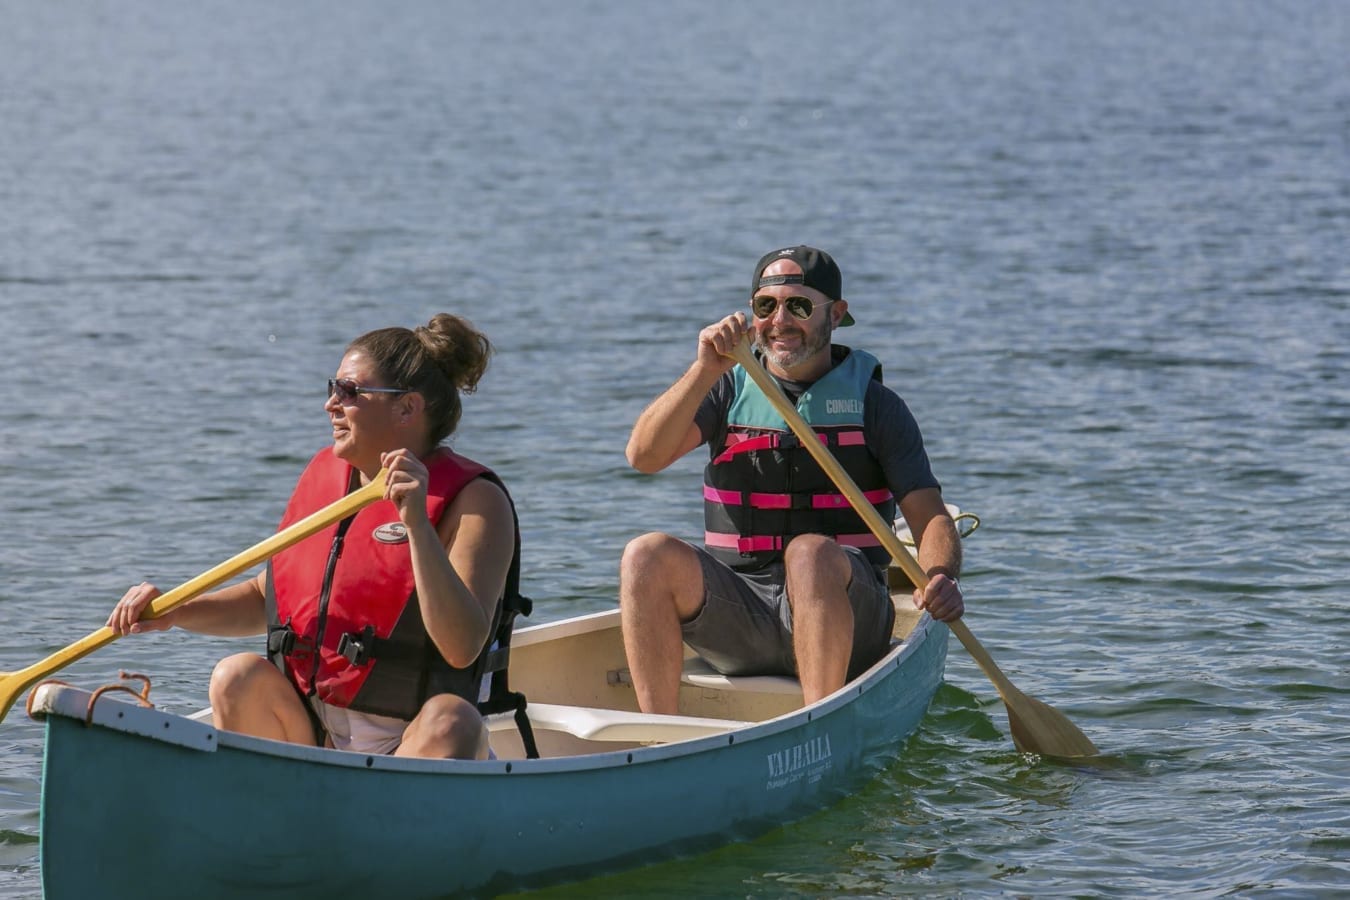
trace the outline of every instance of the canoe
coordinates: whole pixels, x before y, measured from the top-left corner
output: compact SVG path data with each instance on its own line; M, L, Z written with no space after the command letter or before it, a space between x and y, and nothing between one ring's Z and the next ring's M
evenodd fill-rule
M99 694L50 682L35 689L30 712L47 722L40 830L43 895L50 900L104 896L175 898L380 896L401 899L485 895L573 880L754 837L823 808L855 791L901 753L943 680L948 628L913 610L907 586L896 586L897 626L889 654L840 691L806 707L796 679L768 677L727 678L687 651L677 716L641 714L629 679L616 609L517 630L512 646L510 684L524 693L541 757L528 760L510 714L489 719L495 759L483 761L404 759L285 744L213 729L207 712L185 717L127 701L124 692Z

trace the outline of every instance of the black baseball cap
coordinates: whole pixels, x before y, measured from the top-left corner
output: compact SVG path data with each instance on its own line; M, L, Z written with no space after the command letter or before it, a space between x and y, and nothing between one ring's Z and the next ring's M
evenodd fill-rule
M752 281L752 295L762 287L785 284L801 284L819 291L832 300L841 300L841 276L839 268L831 256L824 251L809 246L799 245L768 252L757 262ZM789 259L801 267L803 274L762 276L763 271L771 264L779 259ZM854 320L850 313L846 312L840 323L841 327L854 325Z

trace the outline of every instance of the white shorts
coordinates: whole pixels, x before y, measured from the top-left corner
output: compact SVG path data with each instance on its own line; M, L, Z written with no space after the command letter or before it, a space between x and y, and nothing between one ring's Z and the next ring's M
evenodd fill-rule
M379 755L392 754L399 746L409 722L396 718L354 711L324 703L311 697L311 704L328 734L335 749Z

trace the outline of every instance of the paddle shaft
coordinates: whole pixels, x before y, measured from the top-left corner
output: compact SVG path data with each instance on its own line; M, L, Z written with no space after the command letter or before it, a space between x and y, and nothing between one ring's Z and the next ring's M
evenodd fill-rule
M927 585L928 577L894 532L868 500L753 354L749 341L745 339L730 354L756 383L805 448L828 475L910 580L921 589ZM1009 711L1010 723L1018 749L1064 756L1088 755L1097 751L1088 738L1053 708L1025 695L1010 682L962 620L958 619L946 623L998 691Z
M284 549L355 513L384 496L386 472L382 469L370 483L278 532L265 540L154 599L149 605L143 618L155 618L163 615L204 592L265 561ZM119 636L110 628L105 626L40 661L17 672L4 674L0 681L0 722L5 717L20 694L42 678L90 654L115 640Z

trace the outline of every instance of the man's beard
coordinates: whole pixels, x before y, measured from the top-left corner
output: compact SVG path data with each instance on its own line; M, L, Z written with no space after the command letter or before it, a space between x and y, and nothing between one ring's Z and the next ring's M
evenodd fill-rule
M817 331L802 328L803 336L801 345L795 351L778 352L770 348L763 329L757 331L755 342L757 348L772 362L780 368L788 369L801 364L830 344L832 335L833 323L827 318Z

